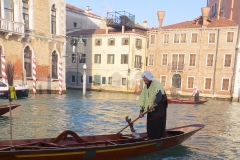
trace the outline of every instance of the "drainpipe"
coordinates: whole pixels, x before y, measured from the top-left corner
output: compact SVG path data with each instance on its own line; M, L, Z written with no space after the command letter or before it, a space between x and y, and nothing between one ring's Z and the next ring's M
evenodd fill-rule
M217 58L218 51L219 41L219 35L220 29L218 29L218 31L217 35L218 33L217 38L216 52L215 59L214 69L213 82L213 87L212 94L214 97L215 87L215 82L216 72Z

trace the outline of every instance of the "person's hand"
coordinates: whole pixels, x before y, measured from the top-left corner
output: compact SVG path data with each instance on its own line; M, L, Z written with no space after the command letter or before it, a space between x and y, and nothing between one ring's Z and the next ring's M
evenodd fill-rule
M149 110L151 111L155 109L154 108L156 107L156 104L153 104L150 108Z
M143 112L140 112L139 114L139 118L142 118L143 116Z

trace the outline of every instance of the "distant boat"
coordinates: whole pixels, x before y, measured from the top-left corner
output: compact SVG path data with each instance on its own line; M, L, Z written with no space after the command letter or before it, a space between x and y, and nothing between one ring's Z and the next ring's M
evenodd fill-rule
M168 104L203 104L209 100L203 100L205 101L201 100L197 101L191 100L183 100L176 98L174 99L168 99Z
M149 139L147 133L139 133L139 138L136 138L131 134L122 135L124 134L95 135L83 136L79 136L74 132L69 130L65 131L60 134L55 138L24 139L14 140L12 142L12 146L9 146L9 140L0 140L0 160L28 160L32 159L43 160L107 160L115 160L137 156L159 151L173 147L182 143L188 139L193 135L200 130L204 128L205 125L201 124L193 124L191 125L184 126L168 129L166 131L166 137L159 139L155 139L153 140Z
M28 97L29 91L28 85L14 85L16 92L17 97ZM6 98L8 97L8 93L9 89L8 84L0 80L0 97L6 97Z
M2 104L4 105L0 105L0 116L5 114L10 111L9 108L9 104ZM19 104L11 104L11 110L12 110L20 106Z

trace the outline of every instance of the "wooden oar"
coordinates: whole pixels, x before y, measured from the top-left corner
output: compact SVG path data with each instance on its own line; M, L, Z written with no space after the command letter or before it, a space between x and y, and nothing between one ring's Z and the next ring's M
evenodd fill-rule
M119 134L120 133L129 126L129 125L130 124L126 125L123 129L116 133ZM139 116L138 118L137 118L131 122L132 124L140 118ZM144 112L143 115L143 116L150 111L148 110Z

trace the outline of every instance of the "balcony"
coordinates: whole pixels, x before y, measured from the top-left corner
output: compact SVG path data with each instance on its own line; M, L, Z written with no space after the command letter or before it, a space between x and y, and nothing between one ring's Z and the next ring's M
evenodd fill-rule
M120 12L108 12L107 15L107 26L110 27L118 29L121 29L122 26L125 26L127 30L128 29L132 29L135 28L135 16L127 12L123 11L118 11Z
M168 67L169 69L169 71L174 72L183 72L184 70L184 64L172 65L174 64L169 63Z
M5 34L5 38L8 39L11 35L15 34L13 35L18 35L21 37L19 37L20 39L24 37L24 23L12 21L4 19L1 19L0 17L0 31L4 32Z

